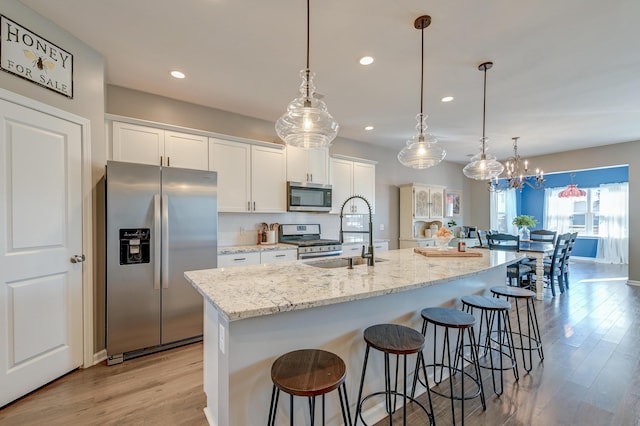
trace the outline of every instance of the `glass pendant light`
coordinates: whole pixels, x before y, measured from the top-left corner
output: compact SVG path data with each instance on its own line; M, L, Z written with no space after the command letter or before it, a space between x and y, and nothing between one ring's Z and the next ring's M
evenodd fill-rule
M300 87L300 96L289 103L286 113L279 118L275 125L276 134L288 145L305 148L313 148L328 147L337 135L339 125L327 110L326 104L321 100L315 92L315 86L313 82L315 75L310 69L309 63L310 37L310 0L307 0L307 45L306 68L299 73L302 79Z
M496 178L503 172L504 167L501 163L497 161L496 157L486 153L487 149L486 144L488 140L485 135L486 101L486 71L492 68L493 62L486 62L479 65L478 69L484 72L484 84L483 107L483 126L481 142L481 152L473 156L470 161L463 169L464 175L471 179L480 180L490 180Z
M416 169L425 169L437 165L444 159L446 152L437 142L437 139L432 135L425 132L427 128L426 121L427 115L423 113L424 61L424 29L430 25L431 21L431 16L425 15L416 19L414 23L414 27L421 30L422 38L421 53L422 51L421 62L420 112L416 117L418 123L416 127L418 133L406 142L406 146L401 150L397 157L402 165Z

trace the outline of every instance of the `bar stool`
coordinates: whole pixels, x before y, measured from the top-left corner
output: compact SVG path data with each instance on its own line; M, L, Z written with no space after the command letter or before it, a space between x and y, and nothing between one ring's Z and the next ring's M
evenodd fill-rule
M379 324L367 328L364 332L364 339L367 344L358 396L357 408L354 422L356 426L359 418L366 426L366 423L362 417L362 406L370 398L381 395L385 395L385 407L389 417L389 425L393 424L392 416L396 409L396 397L403 396L403 425L406 425L407 417L406 409L408 400L416 404L425 412L429 419L429 424L435 425L430 393L428 385L426 390L429 404L429 410L414 397L415 393L408 397L406 389L407 367L407 355L417 354L417 366L421 365L426 378L426 373L422 349L425 343L425 337L417 331L409 327L393 324ZM385 390L369 394L363 398L362 394L370 348L373 348L384 353L385 373ZM396 354L395 386L391 390L391 380L389 354ZM402 392L398 392L399 355L403 355L403 387ZM414 391L415 389L415 377L414 379Z
M511 306L509 302L500 299L477 295L468 295L461 298L465 312L474 315L474 309L480 309L477 348L480 367L491 370L494 393L499 396L503 394L503 370L513 369L515 380L519 380L516 358L516 354L513 343L513 337L509 313ZM499 372L500 383L499 390L496 383L496 372Z
M322 395L322 420L325 424L325 394L338 389L344 424L351 425L351 421L345 383L346 373L346 367L344 361L336 355L327 351L315 349L305 349L289 352L279 357L272 365L271 372L273 387L269 414L268 425L275 425L278 402L280 390L290 395L290 425L294 426L294 396L308 397L310 412L311 425L314 425L315 417L315 400L316 396Z
M450 399L453 424L455 425L455 400L461 401L461 414L462 424L464 424L464 401L470 399L480 397L483 410L486 410L485 398L478 359L477 346L474 333L475 318L470 314L459 310L439 307L422 309L421 314L423 320L422 335L427 335L429 323L433 325L433 364L429 364L425 367L432 367L434 381L438 386L442 382L444 369L448 369L449 377L449 394L438 390L436 385L431 391L436 394ZM464 370L465 333L469 342L466 346L470 349L470 359L468 360L471 364L474 375ZM444 328L444 339L442 343L442 353L439 360L436 351L438 340L437 332L439 327ZM458 331L456 341L454 359L452 363L451 355L452 351L449 334L452 329ZM469 377L478 388L472 393L465 395L465 376ZM456 373L460 373L460 390L459 394L454 393L454 382ZM424 384L418 376L418 370L414 376ZM438 366L440 370L439 379L436 371ZM457 366L459 361L461 365Z
M506 286L500 286L498 287L492 287L491 291L494 297L505 297L506 299L513 298L515 302L515 308L518 326L518 331L513 333L519 340L519 346L514 346L514 349L521 349L524 368L529 373L532 369L532 351L537 350L541 363L544 359L543 348L535 307L534 299L536 295L533 291L521 288ZM526 330L523 332L523 323L525 320L521 318L519 303L525 302L526 309ZM528 367L526 359L525 353L528 353Z

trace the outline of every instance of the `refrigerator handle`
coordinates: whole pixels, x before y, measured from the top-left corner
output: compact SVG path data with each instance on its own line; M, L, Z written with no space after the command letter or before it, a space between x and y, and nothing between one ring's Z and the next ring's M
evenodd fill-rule
M168 239L169 231L168 204L168 195L162 195L162 254L161 252L162 260L162 288L169 288L169 243Z
M162 241L161 232L161 202L159 194L155 194L154 197L154 279L153 277L154 285L154 290L160 290L161 268L161 239Z

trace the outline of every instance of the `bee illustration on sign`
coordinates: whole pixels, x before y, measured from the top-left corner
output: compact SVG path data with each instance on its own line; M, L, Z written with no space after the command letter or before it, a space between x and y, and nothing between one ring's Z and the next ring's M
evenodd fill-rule
M56 64L35 54L31 51L27 49L24 49L23 52L25 56L29 59L33 61L32 66L36 67L40 70L44 70L45 72L48 70L52 70L55 68Z

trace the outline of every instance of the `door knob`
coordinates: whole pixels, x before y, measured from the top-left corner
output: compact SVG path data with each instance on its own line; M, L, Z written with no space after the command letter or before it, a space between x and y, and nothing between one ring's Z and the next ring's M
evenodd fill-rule
M70 258L70 262L73 263L80 263L85 261L85 255L75 255Z

